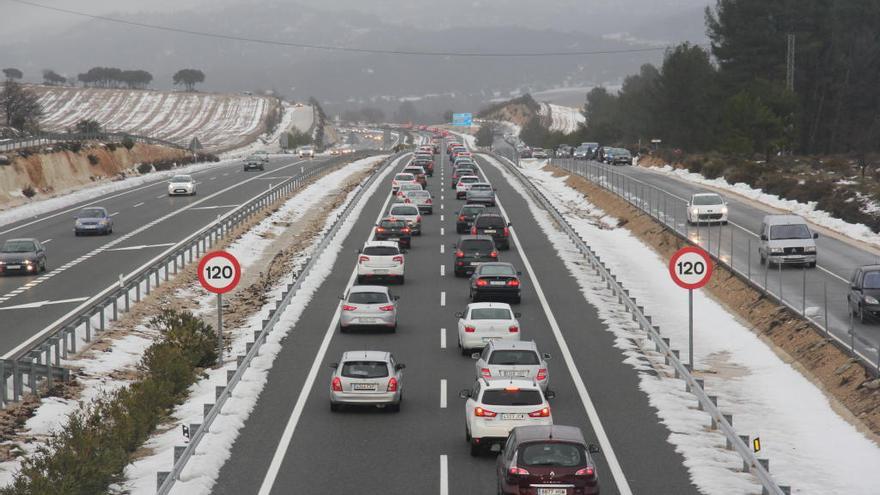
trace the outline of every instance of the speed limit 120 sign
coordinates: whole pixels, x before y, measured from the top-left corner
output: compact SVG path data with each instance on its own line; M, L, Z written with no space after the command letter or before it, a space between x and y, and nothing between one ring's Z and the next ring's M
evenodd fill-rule
M201 284L206 290L218 294L222 294L233 290L239 282L241 277L241 268L237 259L230 253L223 251L215 251L205 255L200 262L198 268L198 277Z
M703 250L697 247L689 246L681 249L674 254L670 260L669 269L673 281L682 288L691 290L700 288L707 284L712 274L713 266L710 256Z

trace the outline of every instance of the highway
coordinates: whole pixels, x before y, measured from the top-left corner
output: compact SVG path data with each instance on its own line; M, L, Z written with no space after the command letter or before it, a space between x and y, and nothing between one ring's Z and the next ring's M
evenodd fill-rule
M107 194L72 206L0 227L0 241L20 237L33 237L39 239L47 249L48 265L46 273L38 276L14 275L0 277L0 318L3 322L0 334L0 354L5 354L58 318L118 280L119 274L125 274L139 267L169 247L209 224L217 217L264 191L273 183L298 175L329 160L343 159L323 157L303 160L292 156L277 155L272 157L264 172L243 172L240 160L223 161L211 167L192 173L197 182L197 195L168 197L167 180L161 179L139 186ZM73 216L86 205L104 206L114 217L114 232L107 236L73 236Z
M473 360L462 356L457 347L457 313L467 306L467 280L452 276L456 212L463 201L456 200L447 183L451 170L442 145L428 189L434 193L435 214L423 217L423 235L415 238L407 256L406 285L391 288L401 299L397 333L338 332L339 298L352 283L357 250L371 237L374 223L388 208L390 184L369 198L361 218L343 244L343 255L306 309L277 356L259 400L238 437L213 489L217 495L352 493L375 494L496 494L495 455L472 458L465 440L464 404L457 391L472 387L475 380ZM550 353L551 388L558 394L551 402L554 423L580 426L589 442L601 444L603 452L596 457L603 494L656 493L697 494L681 457L666 440L672 433L663 425L639 388L639 374L614 345L614 338L597 316L596 309L586 303L578 285L539 228L526 203L496 169L478 157L484 176L496 186L500 208L513 224L513 248L500 254L500 260L514 263L523 273L523 303L517 306L524 339L535 340L541 351ZM378 409L329 411L330 366L347 350L389 350L405 365L402 412L395 414ZM402 168L406 159L393 165Z

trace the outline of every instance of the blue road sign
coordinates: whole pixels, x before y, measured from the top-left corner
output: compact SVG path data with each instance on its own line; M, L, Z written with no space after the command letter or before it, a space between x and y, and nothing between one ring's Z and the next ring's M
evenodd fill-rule
M453 120L452 124L455 126L472 126L473 120L472 113L457 113L453 115Z

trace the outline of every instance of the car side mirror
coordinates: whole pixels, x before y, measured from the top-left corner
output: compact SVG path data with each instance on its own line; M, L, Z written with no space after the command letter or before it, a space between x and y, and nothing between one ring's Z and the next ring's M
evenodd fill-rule
M512 225L511 221L510 223L509 221L507 224L508 227L511 227Z
M395 370L399 371L405 369L406 367L406 365L402 363L399 363L395 365Z
M468 389L464 389L459 392L459 397L463 399L466 399L471 397L471 391Z
M481 353L477 352L475 352L471 354L471 358L475 360L479 360L481 356Z
M520 318L522 316L521 313L517 312L514 313L515 318Z
M813 233L812 237L813 239L817 239L819 238L819 234L817 233Z
M543 353L542 356L544 360L548 360L552 359L552 358L551 354L547 353Z
M547 390L544 395L546 399L551 400L549 399L554 399L556 396L555 392L551 390Z
M760 240L765 241L769 240L768 239L767 235L762 234L760 237Z
M392 298L394 301L398 301L400 298L400 296L393 296Z
M362 249L359 248L356 250L357 254L361 254L362 253Z
M594 444L589 444L588 449L589 453L592 454L596 454L600 453L600 450L598 446Z
M857 285L853 284L852 286L851 284L851 289L855 291L861 291L861 288Z
M337 369L339 365L337 365L339 364L334 362L329 365L331 369Z
M517 271L516 273L518 276L522 276L522 272L521 271Z
M458 312L454 315L458 318L464 318L464 313L462 312Z

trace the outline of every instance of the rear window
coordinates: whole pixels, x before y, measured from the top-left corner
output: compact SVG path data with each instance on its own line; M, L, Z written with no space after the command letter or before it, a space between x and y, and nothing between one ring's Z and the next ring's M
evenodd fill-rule
M380 226L386 228L401 228L405 226L405 222L402 220L384 220L380 222Z
M470 317L471 320L507 320L512 318L509 310L505 308L476 308L471 310Z
M397 180L410 181L414 180L414 176L412 174L406 173L400 173L395 176L396 181Z
M422 190L422 189L421 185L417 184L413 184L405 183L400 185L400 189L404 191L418 190Z
M389 376L388 366L385 362L375 361L350 361L343 364L341 375L348 378L364 379L385 377Z
M468 184L473 183L479 181L479 178L475 177L471 177L465 176L466 177L461 177L460 182L463 183Z
M391 209L391 215L418 215L419 213L418 208L414 206L410 206L396 206Z
M542 442L540 443L530 443L521 447L518 459L518 464L530 467L544 466L575 467L586 465L586 458L583 446L577 444L558 442Z
M492 242L488 240L471 239L462 241L460 245L460 249L465 252L479 252L488 253L493 250L494 246Z
M515 276L516 272L511 266L503 265L487 265L483 264L478 268L478 272L480 276Z
M481 402L486 405L517 406L522 406L541 405L543 402L541 395L538 391L533 389L527 390L520 389L514 390L497 389L484 390Z
M349 295L348 302L358 304L380 304L389 302L388 297L385 293L379 292L356 292Z
M493 188L490 185L486 184L474 184L471 188L471 190L478 191L489 191Z
M391 256L400 254L398 247L388 246L371 246L363 249L363 254L369 256Z
M426 198L431 196L430 192L422 190L415 190L407 193L408 198L409 197L416 198Z
M528 350L496 350L490 355L488 363L498 365L537 365L541 363L536 352Z
M415 169L410 168L406 170L408 173L419 174L423 174L424 172L421 168Z
M475 222L477 227L495 227L502 228L506 226L506 225L502 217L489 217L479 216Z
M460 214L467 214L472 215L481 213L486 207L479 205L477 206L465 206L460 210Z

